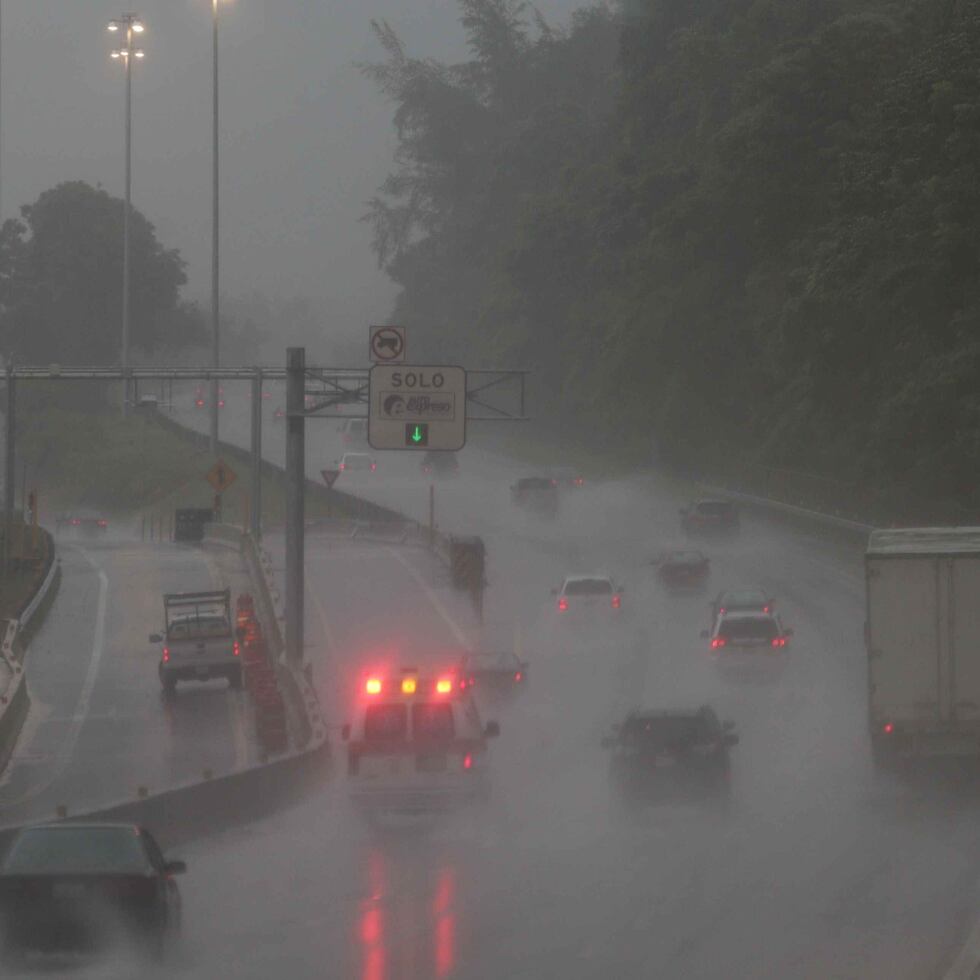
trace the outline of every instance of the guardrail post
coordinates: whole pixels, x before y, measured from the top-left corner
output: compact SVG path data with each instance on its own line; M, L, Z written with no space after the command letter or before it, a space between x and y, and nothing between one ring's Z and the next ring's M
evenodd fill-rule
M287 430L285 472L285 502L286 534L285 573L286 580L285 639L287 659L294 664L301 665L304 654L304 531L305 437L304 395L305 391L305 348L287 348L286 393L286 420Z

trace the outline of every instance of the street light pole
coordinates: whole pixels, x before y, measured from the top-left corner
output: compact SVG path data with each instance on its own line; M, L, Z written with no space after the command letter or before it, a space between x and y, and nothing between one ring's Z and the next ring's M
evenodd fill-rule
M217 368L220 362L219 283L219 86L218 63L218 0L212 0L213 20L213 98L212 199L212 365ZM219 385L217 380L213 380L211 386L210 450L213 456L217 456L219 433Z
M124 417L129 412L129 381L126 375L129 369L130 317L130 252L130 222L132 179L132 66L134 58L143 58L143 51L134 47L134 35L144 32L144 26L136 14L126 13L109 23L109 31L117 32L121 29L125 30L125 47L111 52L114 59L122 59L125 63L125 197L123 221L123 276L122 299L121 366L124 377L122 384L122 410Z

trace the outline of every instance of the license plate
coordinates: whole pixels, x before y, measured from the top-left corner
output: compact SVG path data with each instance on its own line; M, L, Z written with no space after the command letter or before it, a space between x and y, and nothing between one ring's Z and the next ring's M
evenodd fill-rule
M52 890L52 894L55 899L59 899L72 900L84 897L86 893L86 889L83 884L75 883L54 883Z
M441 772L445 772L447 767L447 759L445 754L439 754L435 755L417 755L416 764L417 771L430 773Z

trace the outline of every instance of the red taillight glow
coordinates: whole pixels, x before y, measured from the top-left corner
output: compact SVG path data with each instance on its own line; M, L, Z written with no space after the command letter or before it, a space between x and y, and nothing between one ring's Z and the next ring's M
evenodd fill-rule
M371 463L370 467L371 471L375 471L377 467L377 463Z
M198 398L195 403L196 407L200 408L204 406L204 402L203 399Z
M473 758L471 754L467 753L463 759L463 769L468 770L472 769L473 765Z
M726 607L720 607L718 611L719 611L720 614L724 614L726 611Z
M401 686L401 690L403 694L415 694L417 687L417 681L415 677L406 677L402 679Z
M99 527L106 527L108 526L108 522L104 519L101 519L97 522Z
M516 671L514 677L515 683L520 683L523 679L523 675L521 671Z
M715 636L711 641L711 646L714 650L725 646L727 641L724 637L720 636Z
M365 690L367 694L372 695L380 694L382 689L382 681L378 678L369 678L365 684Z
M612 608L617 609L621 608L621 596L617 594L614 594L611 600Z
M164 647L162 653L162 661L167 664L170 660L170 655L169 648Z
M452 680L448 678L441 678L436 681L435 689L437 694L449 694L452 690Z
M763 612L767 614L769 614L771 610L770 606L766 604L763 608Z
M894 731L894 725L890 722L883 725L883 733L891 735Z
M340 462L338 468L340 471L344 471L346 467L346 465L344 462Z
M238 641L233 642L233 655L237 657L240 655L240 645Z
M771 642L772 647L784 647L787 641L785 637L774 637Z
M564 597L560 597L558 603L558 607L559 611L567 611L568 607L568 600Z

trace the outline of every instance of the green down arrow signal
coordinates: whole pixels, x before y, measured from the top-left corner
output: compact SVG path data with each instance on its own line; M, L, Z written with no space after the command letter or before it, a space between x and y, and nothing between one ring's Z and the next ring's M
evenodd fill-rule
M428 423L407 423L405 429L406 445L423 446L428 446Z
M415 443L421 442L422 438L422 432L420 426L416 425L413 429L411 438Z

